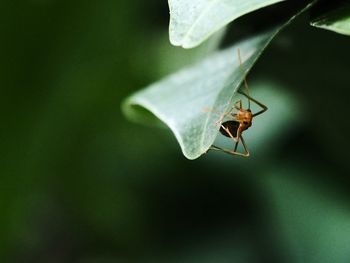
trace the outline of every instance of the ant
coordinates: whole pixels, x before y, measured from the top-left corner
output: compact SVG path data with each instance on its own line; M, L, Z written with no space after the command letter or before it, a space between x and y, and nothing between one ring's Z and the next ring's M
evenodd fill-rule
M244 83L247 93L237 91L248 99L248 109L243 109L241 99L235 102L232 107L229 111L223 114L217 122L220 123L220 133L225 136L231 138L235 143L234 150L225 149L212 145L209 150L215 150L222 151L229 154L233 155L237 155L245 157L249 157L250 153L242 136L242 133L250 127L251 127L253 118L265 112L268 108L263 104L253 98L249 96L249 88L247 82L245 74L244 77ZM251 113L250 104L251 101L255 103L263 109L255 113ZM239 152L237 150L238 145L241 140L245 153ZM238 56L241 70L243 73L240 51L238 48ZM226 121L221 123L226 116L229 116L231 120ZM235 114L233 112L236 110Z

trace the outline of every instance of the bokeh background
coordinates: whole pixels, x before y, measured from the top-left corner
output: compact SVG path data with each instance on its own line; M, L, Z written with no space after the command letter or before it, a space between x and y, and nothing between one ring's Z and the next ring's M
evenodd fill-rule
M276 38L249 75L252 93L269 107L269 111L248 131L246 140L251 150L252 159L235 158L218 153L210 153L194 161L185 160L174 137L169 130L140 125L127 121L121 111L121 103L129 94L179 68L200 58L201 50L186 51L170 46L167 35L168 9L166 1L154 0L115 1L111 0L96 1L16 0L0 2L0 115L0 262L263 262L350 262L350 208L348 152L349 144L349 106L350 38L310 27L307 15L302 16ZM242 19L237 22L237 35L250 28ZM251 21L258 20L259 11L247 16ZM229 30L227 34L235 34L235 30Z

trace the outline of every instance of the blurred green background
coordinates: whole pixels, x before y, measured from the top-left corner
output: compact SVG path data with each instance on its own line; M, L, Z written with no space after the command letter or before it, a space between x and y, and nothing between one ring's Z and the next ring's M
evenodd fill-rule
M252 86L251 92L269 107L268 113L257 122L257 129L247 132L247 142L253 156L249 159L235 158L218 153L210 153L194 161L185 160L171 131L130 123L124 118L120 109L121 102L129 94L201 56L200 51L184 51L169 44L167 35L168 9L166 1L80 1L30 0L26 1L1 1L0 84L1 127L0 132L0 262L350 262L350 208L348 152L349 144L349 106L350 38L310 27L306 15L300 18L275 39L249 76Z

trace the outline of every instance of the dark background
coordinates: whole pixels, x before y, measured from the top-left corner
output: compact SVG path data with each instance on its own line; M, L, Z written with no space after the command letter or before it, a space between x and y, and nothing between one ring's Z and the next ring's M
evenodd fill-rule
M301 17L277 37L248 77L254 84L263 81L278 83L281 93L293 98L299 110L295 120L286 120L287 116L270 107L278 132L264 144L253 152L250 159L235 158L218 153L208 154L194 161L185 160L171 131L130 123L121 115L120 104L129 94L190 62L192 51L184 51L169 45L167 32L168 10L166 1L82 1L30 0L28 1L0 1L0 109L1 115L0 146L0 262L350 262L350 207L348 158L350 38L308 26L307 14ZM273 105L275 97L264 100L268 106ZM250 16L250 20L257 20L259 16ZM245 30L242 20L239 27Z

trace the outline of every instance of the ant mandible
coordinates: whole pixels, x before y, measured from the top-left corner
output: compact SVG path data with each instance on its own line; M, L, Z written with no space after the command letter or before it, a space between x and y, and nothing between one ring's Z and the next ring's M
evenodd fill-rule
M253 98L249 96L249 89L246 78L244 75L244 83L247 93L237 91L248 99L248 109L243 109L241 99L235 102L230 110L222 115L220 119L216 122L220 124L220 133L225 136L231 138L235 143L234 150L225 149L212 145L209 150L215 150L222 151L229 154L233 155L237 155L245 157L249 157L250 153L242 136L242 133L250 127L251 127L253 118L265 112L268 108L263 104ZM255 113L251 113L250 104L251 101L255 103L263 109ZM245 153L239 152L237 150L238 145L241 140ZM242 64L240 53L240 51L238 48L238 56L241 69L243 73ZM228 116L232 119L221 123L226 116Z

